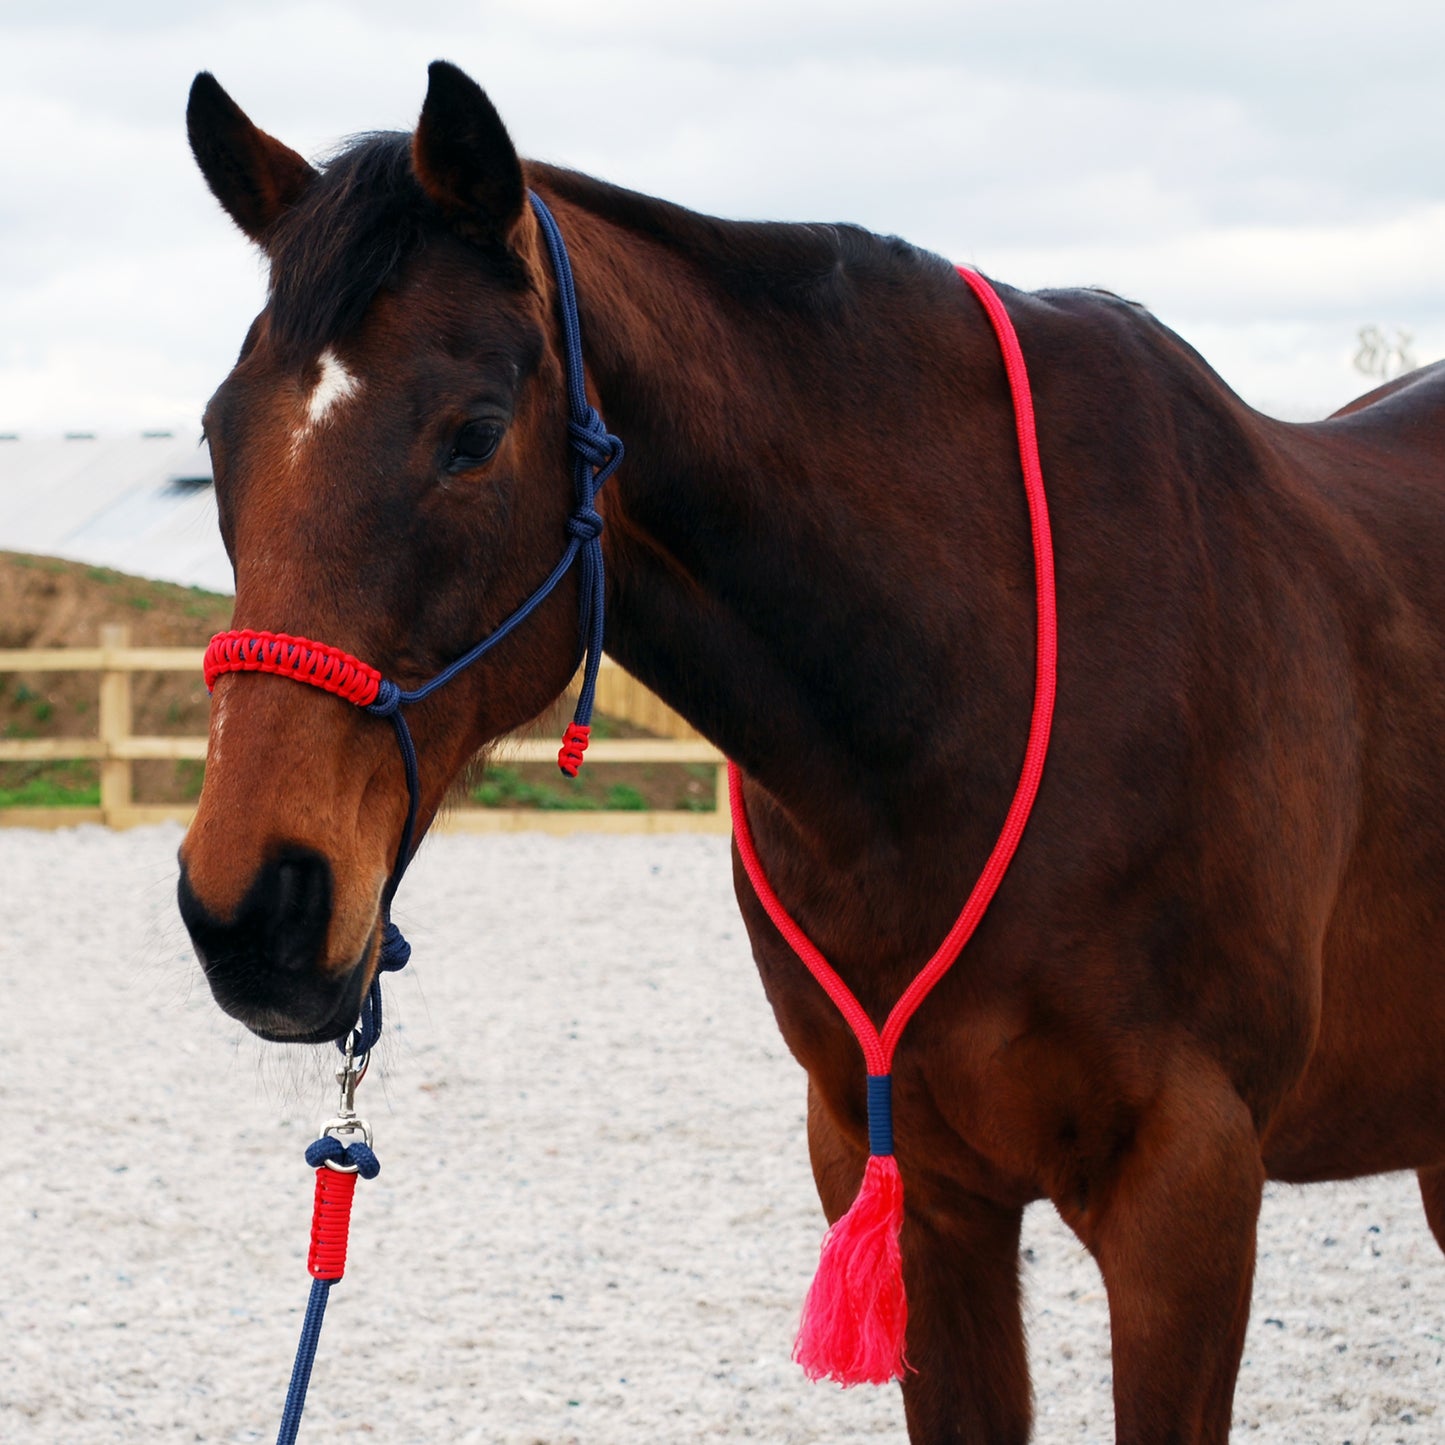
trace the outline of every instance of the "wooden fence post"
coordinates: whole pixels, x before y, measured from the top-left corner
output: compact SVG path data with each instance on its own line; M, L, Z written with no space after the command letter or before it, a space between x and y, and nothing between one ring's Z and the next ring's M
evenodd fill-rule
M109 653L130 646L130 628L124 624L108 624L101 627L102 667L100 682L98 724L99 738L105 750L100 765L100 800L103 822L108 827L124 826L127 816L133 805L132 762L112 756L113 745L130 738L132 730L132 693L130 672L117 668Z

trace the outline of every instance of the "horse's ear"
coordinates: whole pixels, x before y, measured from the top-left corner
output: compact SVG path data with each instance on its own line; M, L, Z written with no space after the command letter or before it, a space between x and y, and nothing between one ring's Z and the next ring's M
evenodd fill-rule
M421 187L452 225L473 239L485 242L506 242L522 215L525 203L525 188L520 161L498 113L483 90L459 68L442 60L429 65L429 85L413 141L413 166Z
M213 194L247 236L258 242L271 224L298 199L318 174L303 157L254 125L209 72L200 72L192 83L187 109L187 129L192 152Z

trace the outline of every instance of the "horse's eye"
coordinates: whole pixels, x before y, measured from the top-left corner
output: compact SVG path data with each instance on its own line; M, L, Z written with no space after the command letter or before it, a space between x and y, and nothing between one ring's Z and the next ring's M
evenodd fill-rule
M483 465L492 458L498 447L503 434L503 428L494 422L472 422L463 427L455 438L447 464L447 470L456 472Z

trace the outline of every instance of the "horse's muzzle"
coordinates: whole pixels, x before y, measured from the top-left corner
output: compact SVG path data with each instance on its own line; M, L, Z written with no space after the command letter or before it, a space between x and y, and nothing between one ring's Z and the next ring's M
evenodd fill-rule
M218 1006L259 1035L271 1041L322 1042L344 1037L355 1023L366 983L368 947L352 967L333 972L323 966L333 907L333 876L328 860L312 849L294 846L283 850L263 866L231 918L221 919L209 911L193 889L183 864L178 885L178 907Z

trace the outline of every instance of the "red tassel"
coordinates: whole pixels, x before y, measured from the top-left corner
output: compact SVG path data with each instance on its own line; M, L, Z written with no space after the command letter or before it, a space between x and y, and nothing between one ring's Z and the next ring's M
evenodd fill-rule
M901 1377L908 1367L904 1352L907 1312L899 1240L903 1216L903 1186L895 1158L891 1155L870 1155L860 1191L848 1213L831 1226L823 1242L818 1270L806 1300L793 1356L811 1380L830 1378L844 1386L862 1383L883 1384Z

